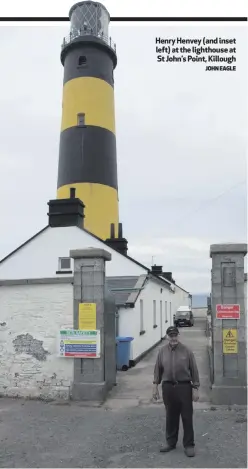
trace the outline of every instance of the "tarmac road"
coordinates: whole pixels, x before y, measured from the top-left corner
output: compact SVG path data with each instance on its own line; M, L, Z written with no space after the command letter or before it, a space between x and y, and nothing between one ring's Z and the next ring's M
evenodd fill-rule
M144 467L183 467L210 468L218 467L235 468L247 467L246 409L211 408L208 402L207 362L205 353L203 324L198 322L193 328L180 330L182 341L191 345L196 355L202 381L201 402L195 406L194 418L196 446L196 457L190 460L184 455L181 442L182 434L176 450L168 454L159 454L159 447L164 441L164 432L165 412L162 404L152 404L150 399L151 391L152 373L157 350L154 351L134 368L119 375L119 383L104 406L87 408L77 403L60 404L0 398L0 467L44 468L57 467L79 468L94 467L131 467L135 468Z

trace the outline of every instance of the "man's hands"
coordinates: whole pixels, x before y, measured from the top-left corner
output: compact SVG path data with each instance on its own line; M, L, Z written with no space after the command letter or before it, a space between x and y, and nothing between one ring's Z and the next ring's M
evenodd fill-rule
M193 402L197 402L199 399L199 393L198 389L194 388L192 390L192 398Z
M159 395L158 385L157 384L153 384L152 397L155 400L159 400L160 396Z

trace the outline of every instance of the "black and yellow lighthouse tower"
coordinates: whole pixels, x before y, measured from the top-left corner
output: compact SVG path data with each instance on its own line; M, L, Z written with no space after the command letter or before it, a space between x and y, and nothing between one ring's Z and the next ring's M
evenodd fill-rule
M114 224L117 233L118 221L118 196L114 94L114 78L113 73L117 63L116 48L108 34L110 17L108 12L102 4L92 1L84 1L74 5L69 12L71 26L69 36L63 40L61 55L61 61L64 67L63 99L59 157L57 192L57 199L63 199L70 198L71 189L74 189L75 197L80 199L85 206L84 228L104 240L109 237L110 226Z

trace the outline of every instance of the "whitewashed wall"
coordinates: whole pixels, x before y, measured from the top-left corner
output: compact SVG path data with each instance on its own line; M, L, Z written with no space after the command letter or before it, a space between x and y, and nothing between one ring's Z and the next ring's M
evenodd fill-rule
M247 314L247 291L248 287L247 280L247 276L245 277L244 288L244 294L245 310L245 314Z
M71 284L59 284L36 284L0 286L0 395L25 397L54 398L68 399L73 375L73 360L60 358L58 354L58 331L62 328L73 328L73 288ZM134 360L156 344L165 336L167 327L172 325L173 314L179 301L177 295L164 288L160 283L150 279L141 292L134 308L120 309L119 335L133 336L130 359ZM143 320L145 333L141 335L140 300L143 300ZM154 329L153 300L156 300L156 327ZM160 314L160 301L162 301L162 314ZM167 302L167 316L165 310L165 302Z
M104 249L112 254L112 260L106 263L106 276L125 276L140 275L146 273L146 270L109 247L89 234L76 227L49 228L43 232L14 254L0 265L0 280L19 279L25 279L48 278L63 276L55 273L58 271L58 261L59 257L69 257L69 251L73 249L82 249L91 247Z
M37 284L31 285L0 286L0 395L27 397L56 398L68 399L71 382L73 375L73 359L58 358L58 332L60 328L69 328L73 326L73 288L71 284ZM15 349L13 341L20 336L30 334L30 354L20 353ZM27 339L19 337L18 342L25 344ZM47 359L42 360L45 354ZM38 344L37 340L43 342Z
M151 348L163 338L165 337L167 328L173 324L173 315L184 297L184 292L177 287L177 289L175 293L170 292L167 288L163 288L162 284L159 283L150 279L146 284L144 289L141 292L135 304L135 308L120 308L119 313L119 336L128 336L135 337L131 344L131 355L130 359L134 360ZM145 333L140 336L141 328L141 320L140 315L141 299L143 302L143 320ZM156 321L157 327L154 329L153 318L153 300L156 300ZM160 314L160 300L162 303L162 314ZM167 316L166 313L166 301L167 303Z
M0 394L9 395L51 397L55 395L68 396L73 368L73 361L68 360L57 357L57 335L60 327L72 327L72 284L37 284L35 285L20 285L0 287ZM56 274L59 257L68 257L70 249L81 249L91 247L105 249L112 254L112 260L106 263L106 276L137 276L148 273L145 269L112 249L77 227L48 228L37 237L14 254L0 265L0 280L23 279L44 279L64 276ZM134 337L131 349L131 359L135 359L152 347L164 337L167 329L173 322L173 315L179 306L189 303L188 294L176 286L174 294L156 280L150 279L145 288L141 292L134 309L121 309L119 321L119 335L126 335ZM17 354L14 347L13 340L23 334L30 334L31 340L35 339L43 342L42 346L48 353L44 361L27 354ZM144 315L144 334L140 336L140 300L143 300ZM153 300L156 300L156 319L157 327L153 329ZM160 316L160 301L162 301L162 313ZM31 345L35 348L38 344L34 341ZM167 302L167 316L165 312L165 302Z

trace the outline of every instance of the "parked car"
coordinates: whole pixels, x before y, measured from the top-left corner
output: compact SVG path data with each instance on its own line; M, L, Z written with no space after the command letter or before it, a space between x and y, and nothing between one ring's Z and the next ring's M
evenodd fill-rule
M187 326L192 327L194 324L194 319L192 311L190 307L188 306L183 306L179 307L174 316L174 323L176 327Z

